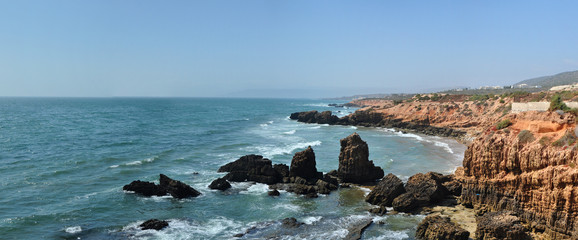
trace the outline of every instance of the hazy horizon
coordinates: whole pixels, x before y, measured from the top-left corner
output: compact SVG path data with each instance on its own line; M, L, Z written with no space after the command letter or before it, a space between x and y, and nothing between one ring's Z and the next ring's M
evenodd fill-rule
M154 1L61 1L57 3L46 1L11 1L0 4L5 11L0 17L1 40L0 49L0 96L83 97L192 97L323 98L382 93L410 93L464 86L468 87L506 85L529 79L578 69L578 48L574 45L578 35L578 24L574 11L578 3L573 1L513 1L459 2L450 1L404 2L365 1L361 2L333 1L176 1L167 3Z

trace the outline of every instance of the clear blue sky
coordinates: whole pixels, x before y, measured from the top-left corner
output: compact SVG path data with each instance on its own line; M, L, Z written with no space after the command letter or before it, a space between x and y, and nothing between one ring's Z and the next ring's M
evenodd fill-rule
M578 69L578 1L299 1L160 1L124 0L105 1L24 0L0 2L0 96L187 96L198 97L231 96L327 97L366 93L409 92L459 86L504 85L531 78Z

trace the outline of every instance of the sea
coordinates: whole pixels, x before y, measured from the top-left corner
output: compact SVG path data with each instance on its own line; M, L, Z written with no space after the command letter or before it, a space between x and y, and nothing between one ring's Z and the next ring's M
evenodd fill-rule
M258 154L270 159L274 164L281 163L289 165L294 154L311 146L315 152L318 171L327 172L338 168L339 140L357 132L369 145L370 159L387 173L393 173L405 181L415 173L433 171L448 174L461 165L465 146L451 139L400 132L392 129L298 123L288 118L291 113L311 110L330 111L339 116L350 114L357 109L329 107L329 103L344 103L340 101L296 99L140 98L6 98L0 98L0 239L307 239L340 239L348 234L348 228L369 219L374 223L362 234L362 239L413 239L418 224L425 216L402 214L377 216L367 213L372 206L363 200L370 190L363 187L344 188L312 199L282 191L279 197L268 197L268 185L245 182L232 184L232 188L224 192L207 188L212 181L226 174L217 172L219 167L248 154ZM169 196L145 197L121 190L123 186L135 180L158 182L161 173L190 185L203 194L199 198L175 199ZM169 220L169 226L162 230L140 230L138 225L149 219ZM282 227L281 219L292 217L305 224L293 229ZM233 236L241 233L246 234L239 238Z

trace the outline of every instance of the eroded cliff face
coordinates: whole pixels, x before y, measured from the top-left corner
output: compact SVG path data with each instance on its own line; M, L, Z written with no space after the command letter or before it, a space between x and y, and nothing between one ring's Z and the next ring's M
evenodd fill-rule
M491 211L508 210L513 211L535 231L543 231L553 239L578 239L578 152L575 132L576 126L575 117L570 114L560 114L553 112L525 112L517 114L511 114L503 117L512 121L512 125L504 129L498 130L494 127L489 127L468 146L464 156L463 167L456 171L456 177L464 183L460 202L466 205L472 205L480 211Z

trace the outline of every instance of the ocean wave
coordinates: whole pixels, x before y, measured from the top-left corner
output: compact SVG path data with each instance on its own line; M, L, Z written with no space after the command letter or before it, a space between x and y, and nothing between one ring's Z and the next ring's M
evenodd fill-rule
M306 217L302 219L302 222L306 224L310 225L321 220L322 218L322 216L308 216L310 217Z
M265 157L269 158L273 158L274 156L291 154L294 151L300 149L304 149L308 147L309 146L318 146L322 144L322 142L318 140L317 141L305 142L283 145L284 146L272 145L268 145L260 146L256 147L256 149L259 153Z
M255 183L247 188L246 190L243 190L239 193L244 194L250 194L259 195L267 193L269 190L269 186L266 184L259 183Z
M63 230L66 232L72 234L78 233L82 231L82 230L81 226L71 226L73 227L68 227Z
M117 164L109 166L109 168L117 168L121 166L136 166L141 165L145 163L149 163L153 162L159 158L159 156L153 156L155 157L146 158L142 160L138 160L122 164L119 165Z
M140 230L139 225L145 221L134 222L123 228L122 231L132 234L138 239L201 239L214 238L220 236L228 238L241 231L242 224L224 217L217 217L215 218L211 218L205 222L182 220L184 219L172 219L166 220L169 222L169 226L159 231L153 230Z
M301 106L310 107L329 107L329 103L313 103L309 104L304 104Z
M296 133L296 130L291 130L289 131L283 132L283 134L290 135L292 135Z

